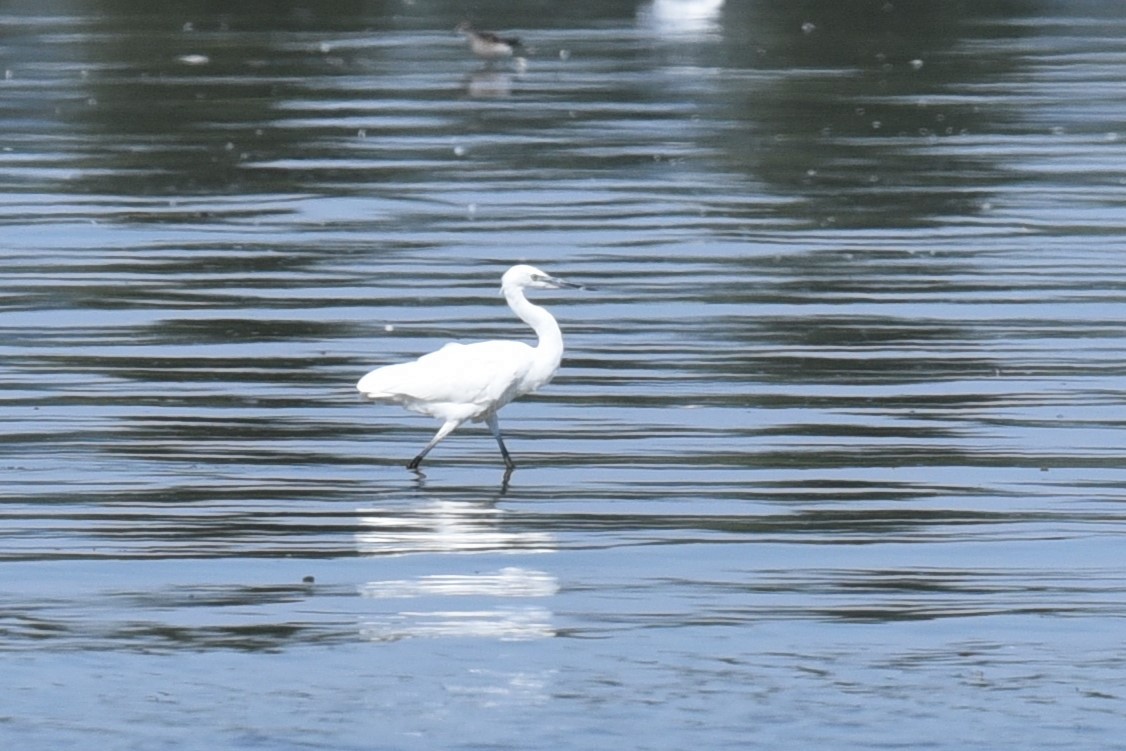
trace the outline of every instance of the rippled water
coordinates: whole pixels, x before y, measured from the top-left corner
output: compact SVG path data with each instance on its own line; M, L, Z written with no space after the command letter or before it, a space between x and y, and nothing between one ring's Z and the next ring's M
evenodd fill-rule
M474 7L479 19L525 37L527 64L479 65L451 31L465 9L448 4L263 5L221 15L202 2L160 12L125 0L100 7L14 3L0 10L0 259L0 641L6 686L0 740L14 748L399 748L970 747L1123 747L1123 692L1126 310L1124 14L1111 4L728 4L676 2ZM496 292L501 272L523 260L594 288L537 294L563 325L568 350L556 381L500 414L518 469L506 480L494 441L481 426L464 426L429 456L421 477L402 468L438 427L427 419L360 401L353 384L368 368L418 356L451 339L528 338Z

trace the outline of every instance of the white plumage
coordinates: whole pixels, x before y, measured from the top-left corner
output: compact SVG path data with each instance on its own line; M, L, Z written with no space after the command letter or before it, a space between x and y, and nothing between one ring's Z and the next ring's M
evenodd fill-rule
M524 294L526 288L547 289L578 286L553 277L532 266L518 265L509 269L502 278L501 290L513 312L534 329L538 339L536 347L521 342L497 340L469 344L451 343L414 361L378 368L365 375L357 384L357 389L372 400L397 404L409 410L441 419L443 423L434 437L407 466L415 470L428 452L451 432L466 421L485 422L496 439L506 466L510 471L514 466L499 429L497 411L515 398L535 391L550 381L559 367L563 351L562 334L555 319L547 310L528 301Z

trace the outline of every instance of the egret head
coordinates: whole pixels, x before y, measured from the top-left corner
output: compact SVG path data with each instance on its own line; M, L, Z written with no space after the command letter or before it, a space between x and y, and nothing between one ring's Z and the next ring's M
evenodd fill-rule
M581 288L581 285L568 282L552 276L533 266L521 264L514 266L507 271L502 278L502 290L530 288L547 289L553 289L566 287L571 288Z

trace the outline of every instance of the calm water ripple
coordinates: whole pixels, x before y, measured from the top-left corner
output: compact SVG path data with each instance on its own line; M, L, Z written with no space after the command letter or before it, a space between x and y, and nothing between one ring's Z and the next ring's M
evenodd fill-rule
M17 2L0 10L0 468L0 642L10 699L0 717L4 747L199 748L685 748L870 748L890 745L1124 748L1121 639L1126 593L1120 553L1126 529L1126 272L1123 13L1111 4L786 4L660 1L525 7L480 2L475 20L525 37L526 61L480 65L452 31L465 10L448 3L215 10L194 1L170 11L124 0L100 10ZM448 341L528 337L497 294L501 272L524 260L592 288L538 294L563 324L568 350L556 382L503 411L504 428L519 469L507 479L487 431L468 425L436 449L420 477L402 468L436 429L428 420L359 400L353 384L370 367L415 357Z

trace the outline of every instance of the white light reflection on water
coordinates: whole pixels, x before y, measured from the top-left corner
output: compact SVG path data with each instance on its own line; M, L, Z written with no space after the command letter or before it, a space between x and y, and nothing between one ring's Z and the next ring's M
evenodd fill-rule
M361 637L375 641L386 641L404 638L467 637L486 639L519 640L546 638L556 635L550 610L528 606L479 610L425 611L402 611L385 616L366 619L360 629Z
M436 501L419 507L396 509L360 509L359 529L354 538L359 554L375 556L427 553L545 553L553 551L556 545L551 534L543 532L504 529L503 522L507 512L500 508L459 501Z
M410 601L409 607L391 612L366 614L359 631L364 638L380 641L408 638L461 637L489 638L502 640L543 638L556 635L549 608L536 604L513 604L512 600L552 598L560 589L556 577L544 571L509 565L498 571L449 574L427 574L410 579L372 580L359 587L360 594L377 608L395 604L381 601ZM362 531L355 533L357 548L365 556L480 554L535 554L552 552L556 547L551 533L502 529L506 512L496 507L456 501L438 501L417 508L389 510L363 509L359 521ZM459 602L471 603L466 609L455 609Z
M724 4L724 0L653 0L642 5L637 12L638 22L643 28L647 28L658 34L674 38L683 37L689 38L721 32L720 17Z
M458 596L481 595L500 597L549 597L557 593L559 586L555 577L545 572L517 567L507 567L496 572L473 575L455 574L437 575L427 575L407 580L388 580L368 582L360 588L361 595L375 599L397 599L439 595L444 596Z

